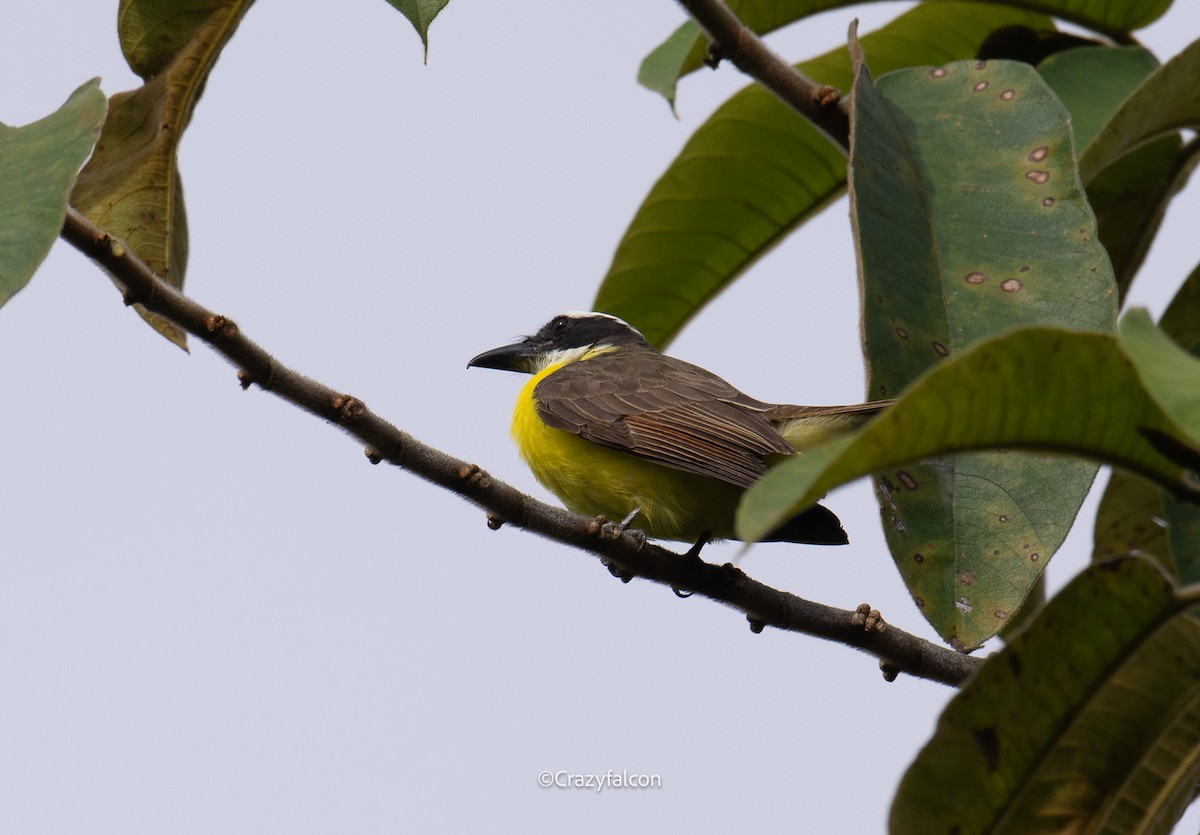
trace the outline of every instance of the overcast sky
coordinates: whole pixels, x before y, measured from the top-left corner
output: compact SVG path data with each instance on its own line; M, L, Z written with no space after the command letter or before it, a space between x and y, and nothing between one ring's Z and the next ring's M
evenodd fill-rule
M481 511L390 466L373 467L339 431L257 390L242 392L230 367L196 341L189 357L145 328L94 266L61 242L29 286L0 311L0 384L8 399L0 467L0 831L47 832L728 831L881 832L898 777L930 734L951 689L905 677L886 685L871 657L796 634L750 632L742 615L701 598L679 600L664 586L614 581L594 558L510 528L489 532ZM382 0L327 3L261 0L248 14L209 82L181 151L192 241L187 290L297 370L359 397L398 426L545 499L508 440L508 420L519 377L464 367L469 357L536 328L558 311L587 308L621 233L648 189L696 126L744 81L730 66L683 82L678 119L634 81L639 60L683 19L674 3L453 3L433 25L428 66L408 23ZM712 369L755 397L782 402L855 402L864 396L856 290L845 199L755 267L680 336L671 352ZM100 74L106 94L137 86L116 45L116 2L10 2L0 39L0 122L22 125L54 111L81 82ZM756 546L741 564L756 579L844 609L869 601L893 624L932 638L888 558L870 489L861 482L829 496L853 540L846 549ZM1158 312L1196 260L1194 225L1200 206L1196 188L1175 206L1132 298ZM875 3L803 23L772 41L793 61L838 45L854 15L868 32L903 6ZM538 787L539 772L604 773L656 774L660 788L595 792ZM1183 1L1143 38L1165 58L1200 34L1200 9ZM1049 572L1056 589L1087 562L1094 499ZM732 559L737 544L706 551L709 560Z

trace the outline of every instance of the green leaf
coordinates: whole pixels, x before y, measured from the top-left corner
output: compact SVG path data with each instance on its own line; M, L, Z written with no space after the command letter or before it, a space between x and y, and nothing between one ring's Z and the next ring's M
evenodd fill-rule
M1138 375L1154 398L1157 405L1179 425L1188 428L1200 428L1200 361L1182 348L1162 330L1154 326L1145 310L1138 309L1130 312L1122 321L1119 335L1122 346L1132 362ZM1147 427L1138 427L1141 432L1149 431ZM1187 464L1185 457L1176 459ZM1200 430L1195 436L1200 439Z
M1156 560L1182 584L1200 583L1200 509L1194 504L1182 502L1147 480L1123 471L1114 471L1103 495L1095 522L1093 561L1099 561L1126 554L1142 555Z
M67 198L80 167L93 147L105 115L106 101L99 88L99 79L93 79L74 91L63 106L52 114L32 124L17 129L0 123L0 243L0 306L25 286L47 254L61 230L67 207Z
M685 22L661 44L645 57L639 67L637 79L642 86L663 96L675 112L676 82L682 73L682 68L687 57L700 35L700 27L690 19Z
M1200 388L1200 361L1160 343L1144 313L1127 315L1120 338L1101 332L1072 331L1043 326L1024 328L976 344L928 371L892 406L859 431L795 456L773 468L750 490L738 511L738 531L746 540L759 538L836 486L876 472L886 496L899 500L903 493L945 490L944 472L925 476L909 463L948 453L982 449L1023 449L1102 460L1140 474L1193 501L1200 497L1200 485L1190 462L1175 460L1172 450L1200 446L1200 419L1188 424L1193 407L1172 398ZM1001 622L1020 604L1023 576L1031 583L1049 555L1037 538L1024 531L1023 515L1044 522L1075 512L1053 494L1053 476L1036 469L1036 481L1028 482L1017 463L991 477L1004 490L994 495L986 483L965 482L961 490L979 504L971 518L991 531L988 541L955 565L971 579L951 585L960 608L984 609ZM938 571L934 541L913 543L907 554L912 573ZM995 455L999 463L1023 460L1015 455ZM1144 377L1141 371L1156 364L1163 366ZM928 581L918 577L909 586L919 588ZM903 526L905 519L897 515L890 524ZM971 540L965 534L958 547L965 549ZM997 576L1009 577L993 589Z
M1125 0L1121 2L1102 2L1090 0L1008 0L1008 6L1051 15L1103 33L1120 34L1144 27L1162 15L1171 4L1171 0ZM690 20L678 29L644 59L639 72L639 82L648 88L663 95L674 109L676 81L702 66L708 42L707 36ZM860 0L730 0L729 7L748 28L761 35L820 12L855 4Z
M1028 27L1014 26L996 30L983 44L975 57L982 60L1015 60L1037 66L1052 55L1081 47L1103 45L1101 40L1054 29L1033 29Z
M1152 52L1141 47L1120 47L1096 46L1076 48L1050 56L1038 66L1038 72L1067 108L1070 113L1076 148L1085 149L1129 94L1149 75L1158 68L1159 62Z
M1069 114L1035 71L1024 63L973 61L895 72L873 84L865 68L854 88L850 195L864 297L864 337L872 399L895 396L932 365L987 336L1021 325L1054 324L1078 329L1111 330L1116 320L1115 288L1108 258L1096 239L1095 221L1075 175ZM907 467L904 479L879 481L887 539L898 568L929 621L947 641L963 649L976 647L1004 625L993 612L1013 613L1066 535L1097 469L1083 461L1051 462L1031 456L977 453ZM965 604L964 599L988 601L987 605Z
M1152 483L1129 473L1114 471L1102 498L1095 523L1093 561L1099 561L1127 553L1139 553L1154 557L1183 584L1200 582L1200 508L1179 501ZM1194 356L1200 356L1200 266L1190 275L1167 308L1160 323L1163 332Z
M1181 286L1165 311L1160 322L1160 327L1180 345L1193 354L1200 355L1200 265L1191 272Z
M1200 86L1195 82L1200 75L1200 41L1195 41L1148 77L1124 102L1082 154L1079 169L1085 184L1126 153L1152 140L1181 128L1200 126Z
M1166 533L1166 524L1163 505L1164 493L1151 482L1129 472L1114 469L1102 497L1095 522L1094 535L1093 561L1097 562L1128 554L1152 556L1175 574L1170 558L1170 548Z
M416 30L420 37L424 48L425 60L428 60L428 29L432 22L450 0L388 0L389 4L402 13L410 22Z
M1120 300L1124 299L1156 236L1171 200L1185 185L1200 158L1200 145L1184 146L1179 135L1163 137L1124 156L1102 171L1087 184L1087 195L1097 217L1100 239L1109 253L1118 287Z
M780 240L842 193L845 183L845 156L827 138L759 85L751 85L733 96L700 127L648 194L621 241L592 307L628 320L660 348L670 341L694 314ZM878 66L888 68L943 62L971 56L991 31L1006 25L1050 26L1042 17L979 3L921 4L862 41ZM817 82L847 88L853 78L845 47L798 66Z
M1113 35L1135 31L1149 25L1163 15L1171 5L1174 0L1005 0L1010 4L1043 12L1092 30Z
M931 370L908 389L902 398L863 429L788 460L773 469L753 489L739 512L739 531L755 539L838 485L874 472L892 471L906 463L946 452L986 448L1029 448L1106 460L1141 473L1175 490L1189 490L1188 470L1154 447L1139 431L1147 429L1184 440L1200 438L1200 426L1183 431L1153 397L1114 337L1108 334L1037 327L1018 330L977 344ZM1189 369L1174 363L1172 370L1183 374L1182 384L1200 384L1200 365L1193 360ZM889 472L888 479L917 486L908 472ZM1007 407L1014 403L1022 404L1020 411Z
M1170 554L1171 568L1181 584L1191 584L1200 583L1200 512L1194 504L1186 504L1175 499L1168 494L1163 493L1163 519L1166 525Z
M92 221L131 247L160 277L179 289L183 284L188 248L186 218L176 156L178 145L209 74L222 49L235 30L252 0L122 0L119 11L119 37L128 62L147 82L137 89L111 96L106 123L92 157L79 176L70 201ZM164 337L186 350L186 333L171 322L138 306L139 314Z
M1195 617L1200 598L1195 590L1177 592L1152 562L1132 557L1091 566L1052 600L1034 623L987 663L947 706L934 734L903 777L889 817L891 833L979 833L1032 835L1069 832L1169 833L1192 798L1200 771L1200 624Z
M203 27L219 6L241 5L241 14L250 3L234 4L209 0L121 0L118 13L118 34L123 55L131 69L141 78L148 79L167 69L180 51L184 49Z
M644 58L639 68L638 81L645 87L664 96L674 111L678 80L703 65L707 53L708 37L694 21L689 19ZM743 24L759 34L765 34L790 23L820 12L854 4L859 0L788 0L784 2L761 2L757 0L730 0L727 5Z
M1161 138L1122 157L1092 179L1087 188L1088 199L1097 217L1100 238L1111 258L1120 294L1123 299L1155 236L1171 199L1183 185L1197 160L1195 153L1181 157L1182 139L1176 134ZM1159 66L1155 56L1141 47L1097 47L1075 49L1052 56L1038 66L1039 72L1071 112L1077 150L1088 146L1131 92Z

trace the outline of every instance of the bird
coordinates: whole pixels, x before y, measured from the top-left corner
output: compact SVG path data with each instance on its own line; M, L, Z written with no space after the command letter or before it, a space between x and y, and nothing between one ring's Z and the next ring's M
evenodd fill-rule
M572 311L555 316L534 334L476 355L467 366L531 374L518 396L510 430L521 455L537 480L573 512L619 521L655 539L689 542L695 554L710 540L738 540L733 520L742 494L762 477L769 467L822 441L854 430L891 401L880 401L844 406L794 406L756 401L707 369L659 352L635 327L607 313ZM820 545L845 545L849 540L837 516L819 503L791 518L762 539Z

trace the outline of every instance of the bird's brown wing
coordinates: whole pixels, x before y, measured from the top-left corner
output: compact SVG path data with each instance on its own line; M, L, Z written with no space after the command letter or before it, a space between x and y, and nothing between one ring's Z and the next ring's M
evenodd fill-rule
M625 451L656 463L746 487L758 480L766 470L765 457L772 454L790 454L794 451L764 413L769 406L749 398L717 376L697 366L656 353L619 351L565 366L541 381L534 390L538 414L547 425L611 448Z

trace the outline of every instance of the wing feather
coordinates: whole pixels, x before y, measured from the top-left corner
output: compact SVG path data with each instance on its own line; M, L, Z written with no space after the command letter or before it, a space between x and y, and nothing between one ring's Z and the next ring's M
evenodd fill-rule
M566 365L540 382L534 391L539 416L550 426L573 433L598 444L619 449L660 464L746 487L758 480L766 469L765 457L774 454L790 454L794 451L765 413L773 407L748 397L715 375L699 367L657 353L619 351Z

